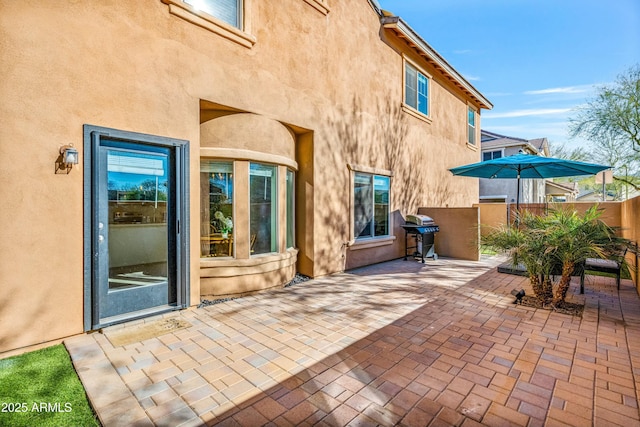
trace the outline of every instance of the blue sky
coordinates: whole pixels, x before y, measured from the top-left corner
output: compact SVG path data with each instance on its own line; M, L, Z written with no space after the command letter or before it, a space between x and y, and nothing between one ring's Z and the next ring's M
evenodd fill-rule
M566 144L573 148L585 142L569 138L567 118L571 117L574 109L592 97L596 86L613 82L617 75L640 62L640 0L382 0L378 0L382 8L400 16L473 85L494 104L492 111L482 111L482 128L511 136L527 138L547 137L552 145Z

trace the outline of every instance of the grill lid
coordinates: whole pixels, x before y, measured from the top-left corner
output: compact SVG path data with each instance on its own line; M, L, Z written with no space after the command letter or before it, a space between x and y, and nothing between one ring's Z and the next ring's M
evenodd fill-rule
M406 217L406 222L407 224L428 225L435 225L435 224L434 220L430 217L425 215L414 214L416 215L408 214Z

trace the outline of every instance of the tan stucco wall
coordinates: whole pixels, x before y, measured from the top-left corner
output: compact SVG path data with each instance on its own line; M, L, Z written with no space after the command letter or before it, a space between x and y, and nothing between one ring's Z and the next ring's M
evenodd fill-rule
M290 280L295 274L296 259L297 251L289 248L284 254L262 255L247 259L238 259L220 262L216 260L201 260L200 281L201 296L206 299L213 299L258 291L281 286Z
M435 251L441 256L470 260L479 260L480 254L480 250L479 246L480 242L480 213L478 207L456 208L422 207L418 209L418 213L431 217L441 230L435 236Z
M544 212L545 206L549 209L574 209L581 214L594 205L598 205L602 212L600 219L610 226L615 227L623 228L622 217L622 202L569 202L568 203L528 204L520 207L523 209L530 207L537 213ZM499 203L482 203L474 205L480 207L480 214L483 233L493 227L498 227L507 223L507 204ZM515 205L511 204L511 208L515 211Z
M621 214L622 232L623 236L635 243L637 250L637 246L640 242L640 215L637 214L640 212L640 197L636 197L621 203ZM627 257L629 264L631 274L637 289L640 293L640 279L638 276L638 270L639 266L638 259L638 254L628 252Z
M246 150L276 156L282 156L295 162L295 140L293 134L279 122L256 114L239 113L213 119L200 125L200 142L202 148L208 147L235 150ZM238 158L238 154L234 153L232 158Z
M480 203L473 206L478 207L480 211L480 217L481 235L484 235L496 227L507 223L507 205L504 203Z
M601 220L611 227L622 228L622 219L621 214L622 202L569 202L567 203L561 203L549 204L549 208L560 207L567 207L570 209L574 209L581 214L596 204L600 210L602 210Z
M392 171L391 209L397 234L401 218L421 206L469 206L478 198L478 189L465 178L451 176L447 168L479 160L479 152L466 146L466 98L448 80L380 27L379 19L366 0L332 3L328 16L301 0L247 2L254 47L248 48L169 13L169 6L158 0L133 2L0 1L0 26L3 32L0 54L0 112L4 120L0 130L0 179L3 204L0 219L0 352L83 332L83 164L76 165L69 175L54 175L54 163L61 145L73 143L82 156L83 124L190 140L190 241L190 303L197 304L203 291L200 278L199 173L201 122L210 119L202 113L201 100L229 107L228 111L254 115L226 129L248 130L251 119L274 135L277 123L286 124L295 146L272 145L264 138L252 149L274 151L300 165L297 177L297 220L298 270L314 277L354 266L402 256L404 243L400 237L388 245L350 255L350 164ZM403 51L432 75L430 124L400 111ZM241 145L251 142L230 132L223 139ZM232 115L215 119L231 124L239 118ZM267 274L258 288L273 282ZM247 251L238 243L236 251Z

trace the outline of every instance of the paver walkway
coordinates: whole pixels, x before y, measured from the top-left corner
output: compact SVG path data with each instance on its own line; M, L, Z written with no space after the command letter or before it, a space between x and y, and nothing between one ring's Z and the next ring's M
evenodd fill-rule
M124 347L114 347L101 332L73 338L65 342L96 411L105 426L146 425L303 426L383 425L432 426L640 426L639 404L640 376L640 301L631 281L623 280L619 293L612 278L588 276L585 295L578 295L578 283L572 284L569 301L586 303L583 318L514 305L510 290L521 287L531 293L527 278L498 273L494 267L501 261L494 258L476 262L442 259L426 263L394 261L200 309L192 309L172 314L190 322L194 326Z

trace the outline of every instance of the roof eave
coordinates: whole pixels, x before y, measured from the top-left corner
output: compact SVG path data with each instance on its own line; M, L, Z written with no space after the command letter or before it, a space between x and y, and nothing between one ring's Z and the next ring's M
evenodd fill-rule
M405 22L399 16L382 16L381 21L383 28L392 30L400 37L406 40L410 46L418 50L421 55L432 65L446 76L451 82L474 100L481 108L489 110L493 108L493 104L459 73L438 53L425 41Z
M531 144L527 141L520 141L516 140L508 142L496 141L486 141L481 143L481 147L486 148L491 148L491 149L503 147L527 147L530 151L539 154L544 152L538 149L538 148ZM545 155L544 157L549 157Z

